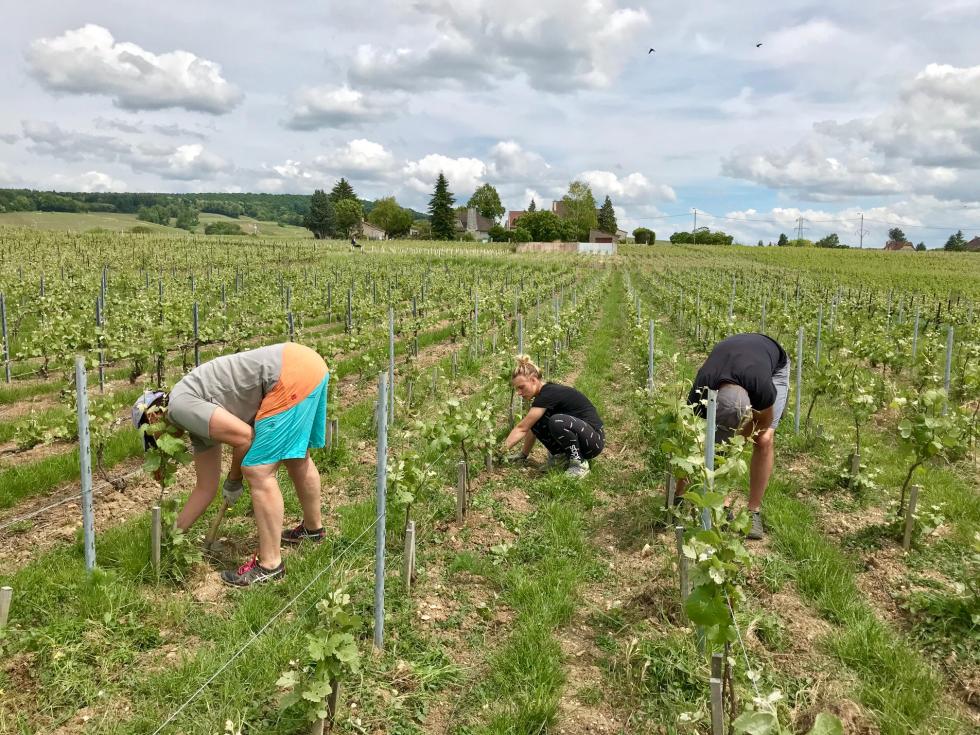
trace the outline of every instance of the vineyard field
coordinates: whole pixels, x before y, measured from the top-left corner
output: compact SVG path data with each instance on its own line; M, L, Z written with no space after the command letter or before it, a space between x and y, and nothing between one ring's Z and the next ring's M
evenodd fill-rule
M8 623L0 629L0 733L229 735L308 733L331 719L333 733L475 735L712 733L712 714L732 733L963 734L980 730L980 258L973 253L913 253L676 245L622 246L614 257L512 252L507 244L366 241L361 251L261 222L258 236L214 238L153 226L151 234L65 232L64 216L0 214L0 275L5 337L0 374L0 586L11 588ZM203 547L219 502L185 535L168 532L167 509L184 501L196 484L192 465L174 463L174 483L166 487L144 469L141 436L130 424L130 405L146 388L170 387L195 365L221 355L289 340L315 348L329 367L330 443L311 453L320 473L325 540L284 549L285 578L243 590L222 586L217 575L254 552L258 536L248 493L225 514L216 547ZM709 428L685 402L694 375L717 340L757 330L776 338L791 358L790 396L775 439L775 469L763 502L764 539L746 539L749 441L712 446ZM526 467L505 463L500 443L527 408L509 384L520 344L551 380L577 387L593 401L605 424L607 446L581 481L547 468L540 444ZM84 358L92 460L95 569L86 572L76 382L76 358ZM163 557L154 567L151 507L164 507ZM280 471L287 527L302 511L288 475ZM383 606L376 605L378 549L384 540ZM687 483L687 500L673 506L668 497L679 479ZM122 231L138 223L116 219L93 226ZM382 383L394 398L378 404Z

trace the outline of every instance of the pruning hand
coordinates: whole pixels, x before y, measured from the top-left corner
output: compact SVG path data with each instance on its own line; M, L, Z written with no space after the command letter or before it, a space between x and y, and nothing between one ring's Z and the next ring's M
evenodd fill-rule
M508 464L522 466L526 465L529 457L520 450L516 450L504 455L504 461Z
M244 488L243 480L239 479L235 480L230 478L226 478L223 484L222 491L222 500L229 506L234 505L242 495Z

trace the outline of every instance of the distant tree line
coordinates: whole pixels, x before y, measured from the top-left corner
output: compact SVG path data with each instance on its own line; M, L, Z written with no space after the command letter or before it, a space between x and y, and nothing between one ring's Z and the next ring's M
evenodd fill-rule
M277 222L284 225L302 225L304 216L310 211L311 195L246 193L201 193L197 194L64 192L42 191L26 189L0 189L0 212L39 211L81 213L90 212L110 212L136 214L145 209L147 216L160 218L161 212L171 212L171 219L176 219L176 210L190 208L199 212L219 214L234 218L244 216L264 221ZM364 212L368 214L373 206L372 202L360 201ZM414 218L424 218L423 214L409 210Z

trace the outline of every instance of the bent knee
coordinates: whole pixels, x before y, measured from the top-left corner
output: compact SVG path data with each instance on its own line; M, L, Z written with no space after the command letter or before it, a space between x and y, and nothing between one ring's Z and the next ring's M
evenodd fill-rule
M758 434L755 438L755 444L758 449L765 451L771 450L774 446L774 440L775 430L770 428Z

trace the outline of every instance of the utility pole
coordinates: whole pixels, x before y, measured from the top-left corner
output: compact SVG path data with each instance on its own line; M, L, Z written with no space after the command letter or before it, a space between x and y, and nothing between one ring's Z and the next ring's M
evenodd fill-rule
M697 211L695 207L692 211L693 211L693 228L692 232L693 238L693 244L697 245L696 244L697 220Z
M863 249L863 245L864 229L863 225L864 217L862 212L860 218L861 222L860 224L859 239L860 241L859 248Z

